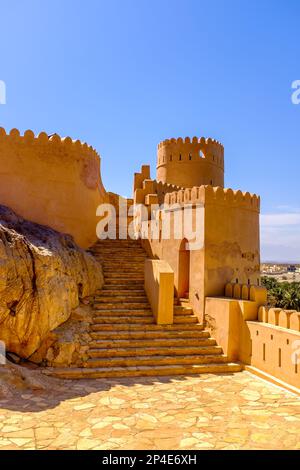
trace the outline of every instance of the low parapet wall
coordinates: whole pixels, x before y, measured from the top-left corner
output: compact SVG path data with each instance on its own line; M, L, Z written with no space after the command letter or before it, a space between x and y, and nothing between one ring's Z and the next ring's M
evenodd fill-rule
M258 314L258 320L261 322L280 327L293 330L300 332L300 312L293 310L287 310L279 308L261 307Z
M267 292L265 288L255 285L250 285L232 284L228 283L225 287L225 297L206 297L205 308L205 317L206 323L212 334L228 356L230 360L239 360L246 363L250 363L251 359L251 341L247 325L247 321L257 321L259 308L265 304L267 299Z
M225 287L225 297L232 298L240 300L248 300L254 302L258 306L262 306L266 304L267 300L267 289L264 287L256 285L245 284L233 283L228 283ZM265 307L260 307L263 308Z
M96 239L96 209L98 205L106 200L107 196L101 180L100 167L100 158L96 151L85 143L74 141L69 137L61 138L56 134L49 136L43 131L37 136L29 129L22 136L17 129L12 129L8 135L4 129L0 127L0 203L9 207L23 217L34 222L49 226L61 232L70 234L81 247L89 247Z
M225 289L227 297L221 298L206 298L205 316L208 328L231 360L238 360L252 367L254 372L265 376L269 380L278 381L296 388L300 389L300 312L262 306L265 300L265 289L258 286L245 286L228 284Z
M157 324L173 324L174 291L174 273L166 261L160 260L155 260L147 259L145 263L145 289Z
M288 384L300 389L300 332L295 330L290 329L263 322L255 322L249 321L247 324L252 347L252 351L250 365Z

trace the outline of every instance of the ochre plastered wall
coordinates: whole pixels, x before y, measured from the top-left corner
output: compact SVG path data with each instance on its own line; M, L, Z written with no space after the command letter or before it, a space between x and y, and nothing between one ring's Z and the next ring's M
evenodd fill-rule
M162 142L158 145L157 160L157 168L156 179L161 182L175 185L186 188L203 185L224 186L224 149L221 143L215 140L195 137L191 139L187 137L185 139L179 138L168 139Z
M224 282L237 282L243 284L259 284L260 274L260 254L259 219L260 201L258 197L247 192L235 191L230 189L214 188L207 186L205 192L205 296L224 295Z
M174 293L174 273L167 262L163 260L155 260L147 259L145 265L144 277L145 283L145 289L157 324L173 324L174 301L173 291Z
M173 230L175 214L178 214L178 207L182 209L191 203L193 214L193 223L195 227L195 216L197 209L197 216L200 220L198 237L200 243L198 248L190 250L189 289L189 298L195 312L199 317L200 321L204 320L205 297L210 296L219 296L224 295L225 285L229 282L238 282L244 284L257 284L260 276L259 260L259 208L260 202L258 196L218 187L202 186L166 194L165 199L165 208L170 205L171 231L171 238L155 240L150 238L144 244L153 257L167 260L174 272L175 293L178 293L180 264L180 247L183 239L175 240ZM166 215L162 209L160 219Z
M85 248L93 244L96 240L96 209L99 204L106 201L106 193L101 181L100 166L100 157L93 148L78 141L73 141L69 137L62 139L56 134L49 138L47 134L43 132L36 137L29 129L22 137L18 130L14 129L7 135L4 129L0 127L0 203L9 207L26 219L49 226L61 232L71 234L79 245Z
M300 332L266 323L256 322L246 322L250 332L252 347L251 365L295 387L300 387Z
M266 292L262 297L259 291L264 289L257 287L250 287L258 292L257 301L253 301L229 298L206 298L206 306L205 313L207 326L211 333L231 361L240 361L288 384L300 388L300 312L269 308L260 306L261 302L266 302Z
M235 361L239 360L247 364L251 363L252 348L251 337L248 322L257 320L259 309L267 303L267 290L263 287L252 285L245 285L237 284L227 284L224 290L225 297L206 297L205 302L205 322L206 326L230 360Z
M141 171L134 174L134 183L133 187L134 201L135 204L142 204L146 205L153 204L163 204L165 195L171 192L177 191L184 188L172 184L164 183L160 181L154 180L150 178L150 168L148 165L144 165L141 167Z

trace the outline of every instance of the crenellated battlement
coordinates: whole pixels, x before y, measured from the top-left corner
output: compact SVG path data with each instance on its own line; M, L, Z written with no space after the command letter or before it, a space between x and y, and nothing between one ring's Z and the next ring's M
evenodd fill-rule
M238 207L257 212L260 210L260 197L255 194L251 194L248 192L243 192L240 190L233 190L229 188L213 187L209 185L204 186L188 188L166 194L164 198L164 203L169 205L178 204L193 204L200 203L205 205L210 204L226 205L227 206Z
M152 200L155 198L156 204L162 204L164 200L165 194L176 191L178 191L183 188L176 185L161 182L150 178L150 166L146 165L143 165L140 172L136 172L134 175L134 182L133 191L134 199L135 203L148 205L146 200L149 195L154 196L150 199Z
M223 145L217 140L215 139L203 137L199 138L195 136L192 138L188 137L182 138L182 137L166 139L162 141L158 144L158 148L168 145L171 143L180 144L184 143L185 144L196 144L200 143L205 144L216 144L224 149Z
M158 144L158 165L168 162L185 161L190 161L192 162L199 158L203 158L208 160L212 163L220 166L224 169L224 147L220 142L214 139L201 137L202 138L195 137L191 138L187 137L183 138L176 138L166 139Z
M49 226L59 231L73 235L77 243L85 248L95 242L96 209L102 200L106 200L106 193L101 181L100 162L100 157L93 147L78 140L74 141L69 137L62 138L57 134L49 135L45 132L41 132L36 136L32 130L26 130L22 136L18 129L13 129L8 133L0 127L0 199L2 204L6 205L23 217L29 220Z
M99 159L100 157L94 148L86 143L84 143L79 140L74 140L69 137L61 137L57 134L48 135L46 132L41 132L36 136L32 130L26 130L23 136L17 128L12 128L8 134L4 128L0 127L0 145L7 144L14 146L18 145L26 147L30 146L41 147L45 149L46 145L51 153L51 149L55 148L55 152L59 151L65 155L71 153L75 153L83 158L86 157L93 157Z
M190 187L210 184L213 186L224 186L224 148L222 144L216 140L202 137L184 138L179 137L164 140L158 144L157 159L157 180L161 181L165 183L169 183L184 187Z

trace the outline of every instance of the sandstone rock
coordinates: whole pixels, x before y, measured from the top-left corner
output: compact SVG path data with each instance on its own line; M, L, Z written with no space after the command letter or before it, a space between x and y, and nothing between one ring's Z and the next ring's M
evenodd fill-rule
M32 391L37 390L41 391L45 390L49 387L51 387L51 382L44 378L42 374L38 371L29 369L7 362L7 365L0 365L0 399L6 398L6 399L21 391Z
M12 352L23 358L27 358L41 347L44 340L51 341L50 332L69 319L73 310L78 307L80 300L91 295L103 285L103 277L101 267L94 257L78 247L70 236L59 233L47 227L32 223L23 219L4 206L0 206L0 340L5 342L7 351Z
M89 325L92 321L92 308L82 303L79 307L73 310L70 318L64 323L52 331L43 342L41 346L29 359L33 363L51 367L61 367L70 366L83 367L84 362L87 358L88 345L91 340L91 336L87 333Z

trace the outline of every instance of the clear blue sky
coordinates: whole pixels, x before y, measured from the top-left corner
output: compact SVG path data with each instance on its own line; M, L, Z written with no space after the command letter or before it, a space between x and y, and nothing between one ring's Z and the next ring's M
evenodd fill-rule
M7 83L7 105L0 105L0 125L6 128L32 129L36 132L43 130L82 139L97 148L102 157L102 176L106 188L124 195L131 195L132 175L144 163L151 163L154 176L157 143L164 138L189 135L210 136L221 141L225 145L226 186L258 193L262 198L262 259L300 260L300 200L299 191L300 155L300 107L291 103L291 82L300 78L299 55L300 33L300 2L291 0L251 1L241 0L28 0L0 0L1 14L0 45L1 58L0 79Z

